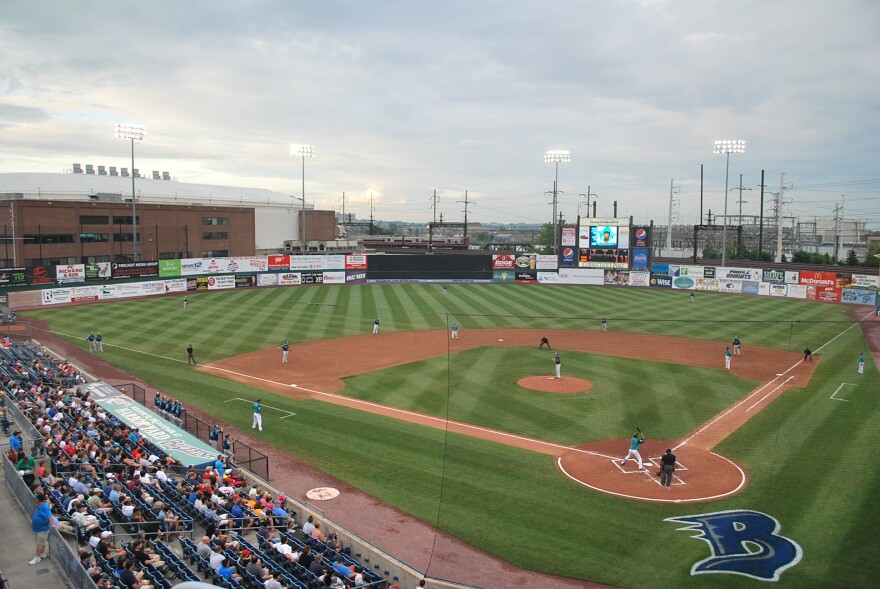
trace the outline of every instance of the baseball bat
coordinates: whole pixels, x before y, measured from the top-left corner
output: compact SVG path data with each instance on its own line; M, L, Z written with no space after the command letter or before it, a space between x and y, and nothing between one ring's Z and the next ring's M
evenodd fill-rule
M642 430L637 426L636 425L635 430L638 432L636 433L642 434Z

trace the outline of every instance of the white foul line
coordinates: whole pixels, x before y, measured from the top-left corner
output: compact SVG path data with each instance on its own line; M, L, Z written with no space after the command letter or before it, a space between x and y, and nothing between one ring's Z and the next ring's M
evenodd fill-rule
M840 385L829 398L830 399L840 401L848 402L850 400L846 399L836 398L835 396L843 387L848 385L851 386L855 386L854 383L841 383Z
M261 404L261 407L266 408L274 409L288 414L281 417L280 419L284 419L291 416L295 416L296 414L287 410L282 409L274 407L269 405ZM242 398L232 398L225 401L224 400L224 404L230 401L241 401L249 403L253 403L254 401Z
M767 398L794 378L793 376L789 376L784 382L778 385L756 402L747 409L746 408L746 413L750 412L751 410L762 402Z

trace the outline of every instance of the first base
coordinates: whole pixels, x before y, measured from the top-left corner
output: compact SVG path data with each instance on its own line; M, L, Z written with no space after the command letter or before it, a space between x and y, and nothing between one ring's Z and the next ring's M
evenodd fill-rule
M499 342L503 342L504 340L501 338L498 339Z

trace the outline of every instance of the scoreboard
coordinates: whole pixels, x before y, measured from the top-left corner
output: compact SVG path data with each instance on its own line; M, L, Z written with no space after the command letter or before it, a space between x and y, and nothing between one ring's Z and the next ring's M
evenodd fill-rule
M578 232L578 247L579 251L578 266L584 268L627 269L630 265L630 227L628 218L580 218Z

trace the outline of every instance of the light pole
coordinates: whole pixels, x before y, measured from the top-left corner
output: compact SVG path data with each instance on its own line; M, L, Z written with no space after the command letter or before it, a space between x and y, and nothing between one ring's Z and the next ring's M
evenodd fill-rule
M310 158L315 157L315 146L304 144L291 144L290 149L290 156L295 157L302 158L302 205L301 234L302 252L307 253L306 226L305 197L305 182L304 178L305 162L306 158Z
M139 261L137 231L136 195L135 190L134 145L134 140L143 141L145 133L145 127L140 125L121 123L116 123L116 137L122 139L131 141L131 161L132 199L132 225L133 247L133 259L135 262Z
M727 216L728 198L729 162L729 157L731 153L745 153L745 140L719 140L714 142L714 148L713 153L718 154L726 154L726 168L725 179L724 202L724 223L722 233L722 267L726 267L726 245L728 218Z
M570 162L570 151L566 150L546 150L544 158L544 163L555 163L555 177L553 189L553 217L552 221L553 233L553 254L558 256L558 235L559 233L557 223L558 185L558 166L559 162L566 163Z

